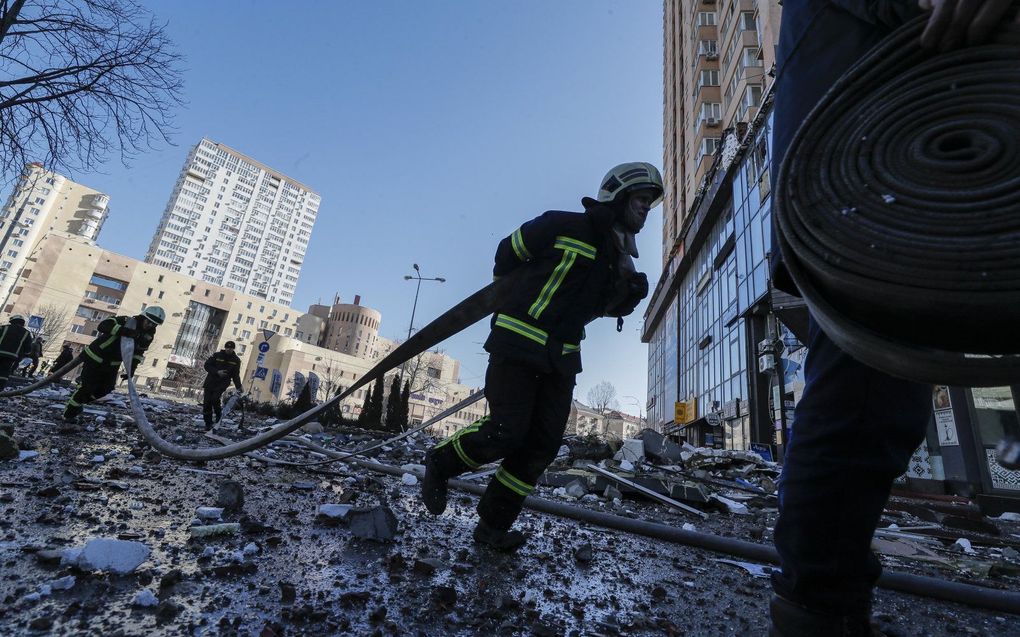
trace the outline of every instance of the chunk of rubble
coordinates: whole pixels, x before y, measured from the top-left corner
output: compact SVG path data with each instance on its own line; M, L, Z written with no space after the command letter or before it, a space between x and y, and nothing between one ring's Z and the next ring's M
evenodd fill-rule
M240 523L223 523L221 524L205 525L191 526L189 529L192 538L201 538L222 535L237 535L240 531Z
M228 512L240 511L244 505L244 493L243 489L239 483L233 480L224 480L219 483L219 487L216 505Z
M587 485L585 480L579 478L574 480L565 487L565 491L568 496L576 499L580 499L588 493Z
M139 607L156 607L159 603L159 599L153 591L147 588L145 588L138 592L135 596L132 602L133 605Z
M211 521L220 520L224 510L224 508L203 506L201 507L197 507L195 516L204 521Z
M623 441L622 446L614 456L613 459L619 461L628 461L632 463L636 463L641 462L644 458L644 444L642 440L638 439L628 439Z
M150 548L141 542L124 540L113 538L94 538L86 543L84 547L77 549L69 549L65 553L65 559L83 570L92 571L107 571L120 575L125 575L132 572L147 559L151 552Z
M18 458L19 462L22 461L39 456L40 455L38 451L30 450L20 450Z
M322 504L317 507L316 514L318 518L334 521L339 521L345 519L354 506L347 504Z
M643 441L643 447L644 455L651 460L658 463L670 465L675 464L680 461L682 449L679 445L661 434L651 429L645 429L639 434L639 438Z
M322 425L317 421L312 421L307 423L301 427L301 431L305 433L312 434L320 434L324 433L324 429Z
M749 515L750 511L746 505L744 504L716 494L711 494L708 499L721 503L730 513L741 515Z
M410 473L404 473L401 478L402 485L410 486L415 486L418 482L418 478L414 474Z
M376 506L378 507L352 509L348 515L350 522L350 530L355 537L377 541L392 541L395 537L398 530L398 520L390 508L385 506Z

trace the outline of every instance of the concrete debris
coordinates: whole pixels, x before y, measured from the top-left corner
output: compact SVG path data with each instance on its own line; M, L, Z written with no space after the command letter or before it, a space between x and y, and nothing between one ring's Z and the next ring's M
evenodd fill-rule
M20 450L18 458L19 462L36 457L40 455L38 451L30 450Z
M56 590L63 591L70 590L76 585L76 577L73 575L69 575L52 581L48 584L52 590Z
M355 537L377 541L389 542L394 539L398 530L398 520L390 508L385 506L375 506L377 507L352 509L348 514L350 530Z
M19 449L17 443L6 433L0 433L0 460L8 460L20 457L19 456Z
M622 471L629 472L633 472L635 469L635 465L630 461L625 459L619 461L619 467Z
M219 483L216 505L222 508L227 512L234 512L242 510L244 505L244 492L242 486L237 482L233 480L224 480Z
M622 445L618 452L612 458L618 461L628 461L632 463L640 463L644 458L644 442L639 439L628 439L623 441Z
M579 499L588 493L586 481L582 479L575 479L565 487L565 492L567 496L575 499Z
M350 512L353 507L348 504L322 504L317 507L316 513L317 517L332 521L344 520Z
M574 556L577 562L584 564L587 564L593 561L594 557L594 550L591 543L588 542L578 546L574 549Z
M149 557L151 550L148 546L140 542L122 540L114 538L95 538L86 543L74 560L77 566L83 570L102 571L107 571L120 575L125 575L132 572Z
M418 478L414 474L410 473L403 473L401 480L402 484L409 486L415 486L418 482Z
M961 537L957 539L954 545L955 547L959 547L959 550L966 554L971 555L976 555L977 553L973 548L970 540Z
M217 507L210 507L205 506L196 508L196 517L204 521L215 521L221 519L224 509Z
M324 433L324 428L318 421L312 421L300 427L302 432L314 435L315 434L320 434Z
M145 588L138 592L133 599L132 605L139 607L153 607L159 605L159 599L153 591L147 588Z
M651 429L645 429L638 435L643 443L643 450L645 457L656 462L669 465L679 462L681 456L682 448L676 443L670 440L661 434Z
M748 507L744 504L716 494L709 495L710 500L718 502L724 506L730 513L741 515L749 515L750 513Z
M192 538L202 538L223 535L237 535L240 531L240 523L222 523L220 524L192 526L189 529Z

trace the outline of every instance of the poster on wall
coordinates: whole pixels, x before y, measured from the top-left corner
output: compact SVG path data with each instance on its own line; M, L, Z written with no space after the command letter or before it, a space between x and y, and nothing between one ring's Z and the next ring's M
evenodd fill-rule
M933 403L936 427L938 432L940 446L959 446L959 440L948 386L934 386L933 395Z

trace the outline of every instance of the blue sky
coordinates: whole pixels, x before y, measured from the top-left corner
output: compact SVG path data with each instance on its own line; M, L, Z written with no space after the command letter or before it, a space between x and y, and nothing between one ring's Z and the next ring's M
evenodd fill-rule
M206 2L179 0L146 2L186 56L185 105L177 114L174 143L136 157L127 168L114 159L99 172L73 177L111 195L111 214L99 238L102 247L142 259L189 148L204 136L234 148L308 185L323 198L293 305L301 310L338 292L346 303L361 294L362 303L382 312L381 336L406 337L415 285L402 279L417 262L425 276L443 276L447 283L423 283L415 323L420 326L489 281L495 244L521 223L549 209L580 210L579 197L594 194L601 176L616 162L647 161L662 165L662 4L655 0L385 1ZM619 335L611 318L589 326L575 397L584 401L590 387L605 379L615 384L624 411L637 412L630 395L645 402L647 347L638 340L642 304ZM482 323L443 344L446 352L462 361L462 382L482 386L486 360L481 347L489 328ZM660 271L661 209L655 209L639 239L640 265L654 286Z

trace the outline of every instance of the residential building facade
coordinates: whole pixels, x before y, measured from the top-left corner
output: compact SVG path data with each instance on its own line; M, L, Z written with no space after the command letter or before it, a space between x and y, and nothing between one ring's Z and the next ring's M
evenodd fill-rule
M320 196L308 187L229 147L203 138L188 154L144 261L185 275L283 305L291 304L321 200Z
M0 299L8 300L22 270L34 255L43 236L52 231L67 233L78 237L88 243L94 243L107 216L109 196L96 190L73 181L57 173L45 170L40 163L27 164L0 214Z

